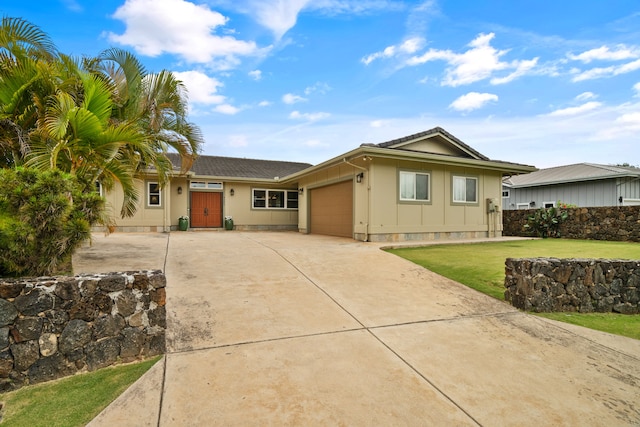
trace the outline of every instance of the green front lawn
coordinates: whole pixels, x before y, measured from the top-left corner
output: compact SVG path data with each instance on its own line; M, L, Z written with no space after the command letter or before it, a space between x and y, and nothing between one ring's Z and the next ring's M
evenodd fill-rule
M58 380L26 387L0 396L3 405L0 422L1 426L23 426L27 427L46 426L59 426L63 427L84 426L90 421L159 360L160 356L142 362L105 368L94 372L76 375Z
M640 259L640 243L555 239L542 239L484 243L438 245L415 248L406 248L392 249L388 251L437 273L498 299L504 300L505 258L551 257L564 258L583 258ZM614 314L589 314L571 313L571 316L558 316L552 318L608 332L640 339L640 315L633 316Z

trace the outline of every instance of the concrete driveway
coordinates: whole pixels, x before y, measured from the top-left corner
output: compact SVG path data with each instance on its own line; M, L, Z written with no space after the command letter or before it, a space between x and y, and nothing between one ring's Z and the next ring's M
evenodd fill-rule
M640 342L545 320L516 311L511 307L381 250L379 245L336 238L285 232L174 232L170 234L116 234L106 237L96 234L93 246L82 249L74 259L74 269L78 272L160 268L167 274L167 355L90 424L94 426L309 425L434 425L534 426L584 425L603 426L640 425Z

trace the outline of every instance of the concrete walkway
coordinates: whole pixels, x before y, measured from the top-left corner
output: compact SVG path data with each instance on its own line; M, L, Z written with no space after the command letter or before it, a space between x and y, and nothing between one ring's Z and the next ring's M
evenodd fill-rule
M609 426L640 425L640 342L530 316L379 249L380 245L336 238L285 232L233 232L175 232L168 234L116 234L106 237L96 234L93 246L82 249L73 261L76 272L163 268L167 276L167 355L92 422L91 426L320 425L360 425Z

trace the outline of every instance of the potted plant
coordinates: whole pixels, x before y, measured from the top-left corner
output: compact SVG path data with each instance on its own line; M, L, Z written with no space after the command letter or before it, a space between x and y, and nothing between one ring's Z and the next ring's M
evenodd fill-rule
M179 217L179 222L178 227L180 231L186 231L188 228L189 221L189 217L184 215Z

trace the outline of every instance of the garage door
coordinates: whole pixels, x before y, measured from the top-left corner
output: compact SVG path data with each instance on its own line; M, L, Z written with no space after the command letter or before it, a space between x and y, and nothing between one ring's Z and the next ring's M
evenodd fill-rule
M310 191L310 232L314 234L320 234L345 237L353 237L353 180L314 189Z

